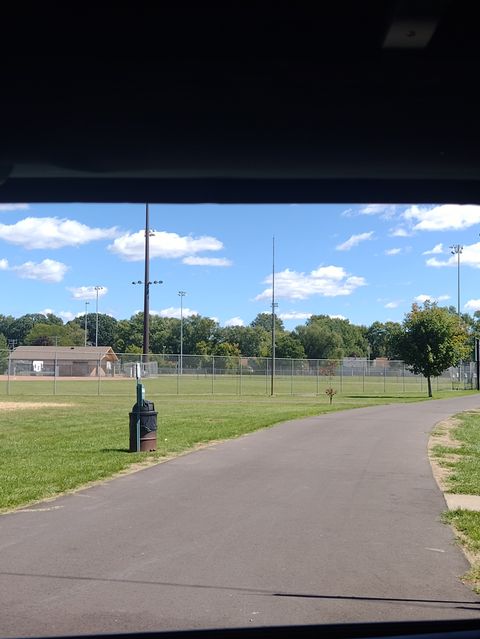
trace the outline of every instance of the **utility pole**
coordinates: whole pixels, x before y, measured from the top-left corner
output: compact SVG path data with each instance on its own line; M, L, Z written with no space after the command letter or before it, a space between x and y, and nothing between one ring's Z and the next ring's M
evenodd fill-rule
M103 290L104 286L95 286L94 289L96 292L96 324L95 343L96 348L98 345L98 308L99 290Z
M183 373L183 298L186 294L186 292L184 291L179 291L178 294L180 296L181 304L181 314L180 337L180 375L184 374Z
M144 278L143 282L144 288L144 300L143 323L143 362L149 362L149 356L149 290L151 284L162 284L164 281L156 280L152 282L149 279L149 240L151 235L155 234L149 230L149 204L146 202L145 209L145 241L144 264ZM133 281L132 284L142 284L142 281L138 280L139 281Z
M452 256L453 255L457 254L457 314L460 319L460 256L463 251L463 245L457 244L450 246Z
M273 235L272 242L272 309L272 348L271 371L271 396L275 395L274 394L275 364L275 347L276 343L275 334L275 309L279 305L275 303L275 238Z
M149 267L149 239L150 235L149 222L149 204L146 202L145 211L145 250L144 259L145 263L144 286L144 301L143 336L143 346L144 362L148 362L149 344Z

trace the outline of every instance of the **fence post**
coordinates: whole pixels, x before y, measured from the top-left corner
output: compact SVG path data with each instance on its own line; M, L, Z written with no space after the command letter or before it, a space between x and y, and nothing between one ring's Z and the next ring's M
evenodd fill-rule
M54 361L54 395L58 394L57 393L57 353L55 350Z
M386 391L386 366L384 366L384 394Z
M268 380L269 372L268 374L269 361L268 359L264 359L265 367L265 394L268 395Z
M317 375L316 376L316 394L318 397L319 393L319 361L318 359L316 360L317 364L316 371Z
M364 363L363 370L363 393L365 393L365 378L366 370L366 366Z
M343 391L343 362L341 362L340 365L340 387L342 393Z
M294 365L294 361L295 360L291 359L291 394L293 397L293 381Z
M214 393L215 375L215 357L216 356L212 355L212 396Z
M177 355L176 369L177 373L176 380L177 391L177 395L179 395L179 373L180 373L179 369L180 365L179 356Z
M11 364L10 351L8 354L8 364L7 387L7 395L10 395L10 370Z
M239 357L239 394L241 397L242 393L242 359L243 358Z
M100 396L100 386L101 382L100 371L101 362L99 358L97 361L97 395Z

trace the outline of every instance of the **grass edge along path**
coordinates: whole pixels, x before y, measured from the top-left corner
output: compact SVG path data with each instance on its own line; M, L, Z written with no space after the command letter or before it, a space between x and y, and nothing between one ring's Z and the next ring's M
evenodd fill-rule
M327 397L247 397L197 398L173 397L155 398L155 405L158 415L157 451L153 453L128 453L128 414L132 406L132 397L118 398L71 396L66 404L65 398L49 398L45 403L34 397L10 398L0 411L0 513L7 512L75 491L122 474L164 461L211 443L233 438L289 420L340 410L392 403L429 400L416 394L411 396L387 397L381 396L364 398L337 395L331 406ZM437 398L470 393L448 392L438 393Z
M471 410L459 414L436 425L429 439L429 457L433 473L439 487L444 494L480 495L480 411ZM476 593L480 595L480 512L462 508L445 511L442 515L442 521L451 526L458 542L471 566L470 570L462 577L462 581L471 587Z

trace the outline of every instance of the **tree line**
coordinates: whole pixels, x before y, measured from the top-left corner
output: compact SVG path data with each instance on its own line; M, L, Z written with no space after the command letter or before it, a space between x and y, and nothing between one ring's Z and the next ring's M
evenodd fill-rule
M400 323L375 321L369 326L351 324L349 320L322 315L312 315L305 324L288 331L280 318L275 317L276 339L276 358L340 359L347 357L402 359L398 338L403 329ZM271 313L259 313L248 326L221 327L215 320L199 315L193 315L183 319L183 354L259 357L271 357ZM53 314L31 313L17 318L0 314L0 350L19 345L34 345L61 346L85 344L85 315L64 323L61 318ZM129 319L118 320L106 314L98 314L98 346L112 346L115 352L141 353L143 337L143 313L137 313ZM151 315L150 320L150 348L153 353L177 354L180 350L180 319ZM473 317L467 314L462 315L461 322L470 336L480 335L480 313L476 312ZM96 313L88 313L87 318L87 344L95 345ZM454 306L443 309L448 315L457 316Z

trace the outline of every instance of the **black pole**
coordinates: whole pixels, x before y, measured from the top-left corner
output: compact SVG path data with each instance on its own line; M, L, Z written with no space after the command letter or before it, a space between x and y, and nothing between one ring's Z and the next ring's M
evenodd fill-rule
M149 228L149 204L146 202L145 217L145 263L144 286L144 311L143 334L143 346L144 362L148 362L149 346L149 267L149 237L150 233Z
M480 340L477 338L475 338L475 350L476 372L476 390L480 392Z
M275 300L275 239L273 235L272 242L272 323L271 336L272 342L271 347L272 351L271 366L271 396L274 396L275 366L275 347L276 343L275 334L275 309L276 305Z

